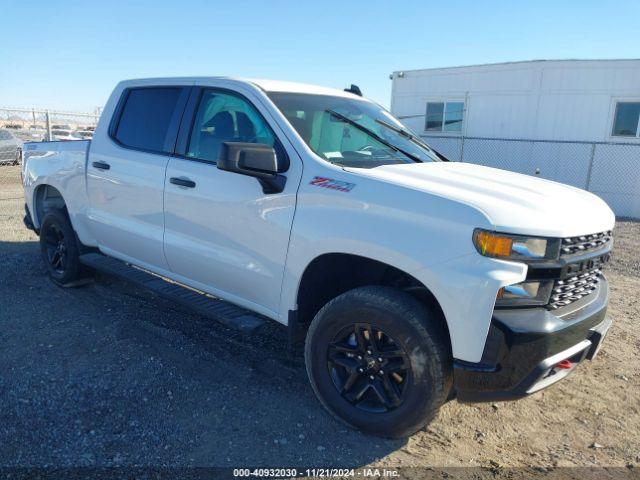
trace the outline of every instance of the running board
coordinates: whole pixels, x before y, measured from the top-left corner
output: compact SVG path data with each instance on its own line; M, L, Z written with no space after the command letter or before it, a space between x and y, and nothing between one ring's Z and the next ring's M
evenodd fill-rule
M265 324L268 319L250 311L220 299L166 280L162 277L158 276L114 258L98 253L88 253L80 256L81 263L94 269L136 284L207 317L216 321L229 328L246 333L252 333Z

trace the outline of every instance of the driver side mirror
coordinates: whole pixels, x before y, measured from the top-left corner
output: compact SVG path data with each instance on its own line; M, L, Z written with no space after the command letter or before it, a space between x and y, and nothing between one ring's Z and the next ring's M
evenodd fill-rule
M284 164L280 161L275 149L266 144L262 144L239 142L224 142L222 148L221 155L217 162L217 167L221 170L227 171L254 177L262 184L264 194L283 192L286 181L286 177L278 173L286 169Z

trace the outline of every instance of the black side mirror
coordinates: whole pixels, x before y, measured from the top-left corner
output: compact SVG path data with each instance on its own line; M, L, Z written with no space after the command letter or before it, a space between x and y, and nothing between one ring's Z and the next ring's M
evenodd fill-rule
M221 155L217 163L217 167L222 170L241 174L254 177L261 183L264 193L279 193L283 191L286 181L286 177L278 173L284 170L284 165L281 165L274 149L268 145L264 144L237 142L224 142L222 148Z

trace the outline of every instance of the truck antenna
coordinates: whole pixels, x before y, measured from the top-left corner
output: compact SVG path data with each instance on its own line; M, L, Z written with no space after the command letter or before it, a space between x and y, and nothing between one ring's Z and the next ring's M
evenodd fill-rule
M348 88L345 88L344 91L355 94L362 97L362 93L360 88L356 85L354 84L350 84L352 85Z

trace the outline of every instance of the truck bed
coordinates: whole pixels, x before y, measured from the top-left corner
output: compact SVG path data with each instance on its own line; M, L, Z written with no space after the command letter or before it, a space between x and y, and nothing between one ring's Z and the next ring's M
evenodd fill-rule
M87 140L71 141L29 142L24 144L23 151L23 180L25 196L25 202L30 213L35 227L39 228L40 220L37 210L34 206L37 195L43 195L38 186L46 185L48 190L43 194L52 195L52 188L64 193L68 211L71 216L85 211L87 207L86 184L85 177L88 154L91 141Z

